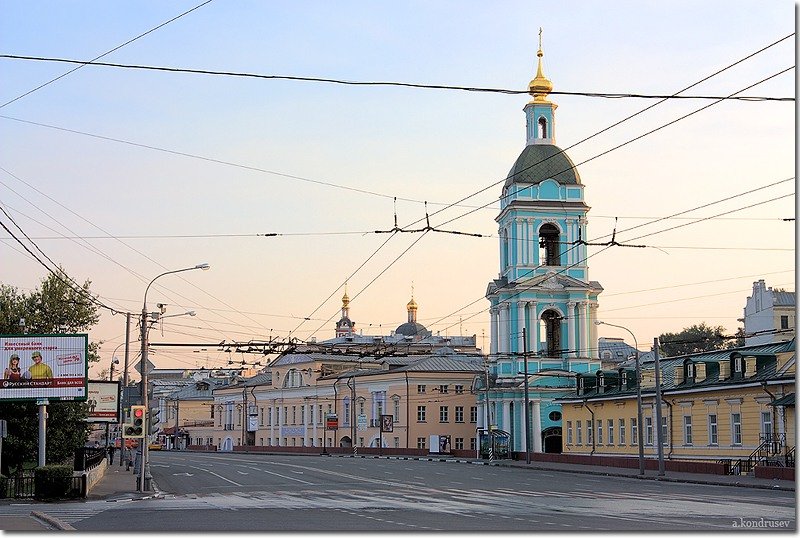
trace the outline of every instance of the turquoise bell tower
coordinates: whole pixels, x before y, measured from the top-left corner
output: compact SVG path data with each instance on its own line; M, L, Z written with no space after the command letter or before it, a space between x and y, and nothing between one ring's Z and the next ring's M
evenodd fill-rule
M589 280L587 260L587 216L589 209L584 200L584 187L577 169L567 154L556 145L556 104L547 99L554 86L543 74L541 36L540 32L537 73L529 85L530 100L523 109L526 120L526 145L512 167L504 184L497 217L500 261L498 278L489 283L485 297L490 301L491 339L489 362L494 381L489 384L490 425L510 434L510 450L525 450L523 352L527 361L533 451L560 452L561 406L551 401L574 386L574 374L594 371L600 368L595 321L601 285Z

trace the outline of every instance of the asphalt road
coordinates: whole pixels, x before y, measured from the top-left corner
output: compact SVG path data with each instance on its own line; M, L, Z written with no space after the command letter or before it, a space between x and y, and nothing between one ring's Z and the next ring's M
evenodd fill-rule
M95 501L42 507L45 511L73 525L77 530L222 531L546 531L689 530L698 531L756 529L772 522L784 530L796 528L795 492L663 482L449 462L362 458L183 453L151 453L151 471L162 498L123 502Z

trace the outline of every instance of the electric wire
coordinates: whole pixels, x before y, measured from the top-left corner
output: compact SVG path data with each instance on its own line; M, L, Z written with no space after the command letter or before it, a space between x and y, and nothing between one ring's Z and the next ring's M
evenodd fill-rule
M81 67L88 65L121 69L193 74L271 80L281 80L305 82L317 82L350 86L379 86L421 89L447 90L512 95L530 94L530 89L518 90L496 88L381 81L356 81L330 78L284 75L273 75L254 73L160 66L106 62L86 61L66 58L5 54L0 54L0 58L14 60L75 64ZM651 99L688 99L711 100L719 99L719 96L662 95L657 94L559 91L551 91L550 94L569 96L618 99L628 98ZM743 96L730 99L751 102L795 102L795 97Z
M72 69L0 105L0 109L25 97L45 87L98 60L155 31L208 4L214 0L206 0L206 1L168 20L145 32L140 34L133 38L111 49L87 62L83 62Z

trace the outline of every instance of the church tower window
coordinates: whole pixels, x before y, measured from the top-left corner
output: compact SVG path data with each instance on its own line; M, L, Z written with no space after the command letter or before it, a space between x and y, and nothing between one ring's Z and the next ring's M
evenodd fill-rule
M540 260L544 260L544 265L549 266L560 266L560 234L558 228L554 225L549 223L542 226L539 232L540 254Z
M542 316L542 321L546 343L545 349L548 357L560 357L561 353L561 317L558 312L551 310L546 310Z
M539 127L538 136L540 139L544 139L548 138L547 129L547 121L544 117L540 117L538 121L538 129Z

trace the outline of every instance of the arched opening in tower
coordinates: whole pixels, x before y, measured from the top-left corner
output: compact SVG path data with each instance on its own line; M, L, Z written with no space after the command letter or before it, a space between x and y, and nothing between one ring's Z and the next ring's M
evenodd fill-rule
M542 315L543 333L545 336L545 348L546 356L551 357L560 357L561 353L561 322L562 318L558 312L553 310L546 310Z
M544 266L560 266L560 233L558 229L555 225L549 223L542 226L539 232L540 260L544 260Z

